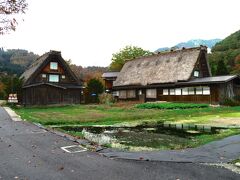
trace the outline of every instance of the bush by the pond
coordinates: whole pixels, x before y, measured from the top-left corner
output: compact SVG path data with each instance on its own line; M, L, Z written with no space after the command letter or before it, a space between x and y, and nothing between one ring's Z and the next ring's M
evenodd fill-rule
M99 95L99 100L101 104L110 104L115 102L115 100L112 94L106 93L101 93L103 94Z
M142 103L144 104L140 104L136 105L137 108L146 109L182 109L199 108L205 108L210 106L207 104L202 104L186 103Z

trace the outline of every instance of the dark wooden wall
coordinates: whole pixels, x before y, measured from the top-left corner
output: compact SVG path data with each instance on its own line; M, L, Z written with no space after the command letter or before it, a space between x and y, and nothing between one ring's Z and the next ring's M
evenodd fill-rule
M206 57L206 53L202 52L201 53L196 64L195 65L195 66L190 79L194 79L197 77L194 77L194 71L197 70L199 71L199 78L204 77L209 77L210 75L210 71L209 73L210 69L209 70L208 65Z
M140 96L138 95L138 91L139 89L136 90L136 98L126 99L120 99L123 100L132 100L151 101L160 101L177 102L181 102L200 103L205 103L218 104L220 100L219 91L220 86L218 85L214 85L207 85L210 86L210 95L163 95L163 89L167 89L165 88L157 88L157 98L146 98L146 90L144 89L142 89L142 93L144 93ZM184 88L184 86L182 86L178 88ZM175 87L173 88L177 88L179 87Z
M61 104L80 104L81 102L81 89L63 89L46 85L42 85L38 86L26 88L23 89L23 105L42 105Z
M112 89L113 87L113 80L104 80L105 82L105 89Z
M218 92L218 87L215 85L210 85L210 95L176 95L163 95L163 89L161 88L158 89L157 94L158 95L157 99L161 101L178 102L190 102L195 103L193 102L200 103L210 103L214 104L218 103L219 99ZM177 86L176 88L178 88ZM181 87L182 89L182 86Z

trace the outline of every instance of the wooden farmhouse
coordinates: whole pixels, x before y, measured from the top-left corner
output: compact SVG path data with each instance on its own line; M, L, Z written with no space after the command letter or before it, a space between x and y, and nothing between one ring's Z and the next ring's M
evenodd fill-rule
M207 59L207 47L202 46L195 48L190 48L167 52L163 52L146 57L142 57L132 60L126 62L117 77L116 81L113 82L113 90L119 95L118 100L130 100L151 101L163 101L186 102L207 103L218 104L226 98L232 98L237 95L240 95L240 78L236 75L218 76L212 77L210 69Z
M108 92L112 92L113 88L113 83L116 79L119 73L120 72L107 72L103 73L102 77L105 83L104 85L105 87L105 91Z
M24 78L23 90L23 94L22 101L23 105L40 105L63 104L81 104L82 82L76 76L62 57L61 52L55 51L51 51L46 53L40 57L35 61L33 63L21 76L21 78Z

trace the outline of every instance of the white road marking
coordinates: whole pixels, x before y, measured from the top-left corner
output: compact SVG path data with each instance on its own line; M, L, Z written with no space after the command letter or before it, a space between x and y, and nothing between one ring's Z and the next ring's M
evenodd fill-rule
M60 148L66 152L71 153L76 153L83 152L87 151L87 149L80 145L73 145L69 146L62 147ZM74 147L78 147L82 150L80 150L73 151L67 150Z

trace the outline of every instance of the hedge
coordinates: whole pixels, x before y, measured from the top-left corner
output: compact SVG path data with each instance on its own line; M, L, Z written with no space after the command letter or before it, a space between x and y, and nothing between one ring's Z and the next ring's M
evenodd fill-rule
M202 104L186 103L142 103L144 104L139 104L135 106L136 108L147 109L182 109L199 108L205 108L210 106L207 104Z

